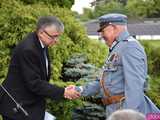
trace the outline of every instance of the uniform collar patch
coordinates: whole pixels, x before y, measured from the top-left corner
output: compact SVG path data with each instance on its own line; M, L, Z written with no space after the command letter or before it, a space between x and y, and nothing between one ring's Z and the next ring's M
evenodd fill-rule
M119 56L118 53L114 53L110 55L108 59L110 61L118 62L117 61L119 60Z

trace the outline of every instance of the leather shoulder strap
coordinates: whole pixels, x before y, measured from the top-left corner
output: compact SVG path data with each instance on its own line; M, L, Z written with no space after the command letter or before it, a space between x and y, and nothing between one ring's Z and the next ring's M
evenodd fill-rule
M110 97L110 93L108 89L108 88L105 87L104 82L104 78L103 80L104 74L104 72L103 72L101 77L100 80L100 84L104 92L104 94L106 97Z

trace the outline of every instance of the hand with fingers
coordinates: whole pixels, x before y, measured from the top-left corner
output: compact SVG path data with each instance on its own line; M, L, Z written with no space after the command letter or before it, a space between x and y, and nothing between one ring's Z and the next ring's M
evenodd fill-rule
M64 97L71 100L74 99L76 99L80 97L82 95L76 90L76 86L72 85L70 85L65 88Z

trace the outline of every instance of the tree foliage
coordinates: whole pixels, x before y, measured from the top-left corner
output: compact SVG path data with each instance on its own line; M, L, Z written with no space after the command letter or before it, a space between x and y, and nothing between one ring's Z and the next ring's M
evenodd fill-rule
M102 65L102 63L103 59L99 61L99 57L105 58L102 56L104 55L106 50L102 50L107 48L103 47L98 47L100 46L89 40L86 34L86 31L82 28L80 23L74 19L73 15L71 11L65 8L53 7L50 5L45 5L41 3L39 4L28 5L24 5L22 4L24 3L10 0L9 1L5 1L1 3L1 7L0 10L1 14L0 23L0 45L1 50L0 55L2 56L1 63L1 75L1 79L2 77L3 79L6 74L6 70L10 57L12 49L14 48L16 44L22 40L25 35L29 32L34 31L35 27L35 24L39 16L53 15L59 17L63 22L65 26L65 31L63 35L61 36L59 44L54 47L53 46L50 50L51 54L51 59L55 59L52 61L52 65L54 70L53 79L58 80L61 75L60 76L62 65L63 67L63 62L67 60L72 54L77 53L84 52L88 58L90 62L95 64L98 66ZM99 50L95 50L94 47L95 47L100 48ZM99 53L102 51L103 55Z
M19 0L21 1L25 4L36 4L42 2L40 3L46 4L50 4L54 6L57 5L57 6L71 8L74 3L74 0Z
M149 83L149 92L148 90L147 95L149 95L149 96L158 107L160 108L160 92L159 94L160 86L160 71L159 73L160 67L160 53L156 51L159 51L160 49L159 43L160 41L149 41L145 42L147 41L142 41L142 43L145 48L146 54L147 54L148 66L148 72L150 76Z
M101 4L97 6L96 5L95 12L95 13L97 17L108 13L116 12L123 13L124 11L123 4L119 2L111 1L106 3L101 5Z
M152 10L154 3L152 0L145 0L147 1L141 0L128 0L127 5L126 4L125 8L127 12L127 15L132 18L143 18L148 17L155 12L154 11L153 8Z
M80 79L83 80L87 81L96 80L96 79L98 76L98 68L95 66L88 63L88 61L87 57L83 54L77 54L73 55L69 60L67 60L63 67L62 73L62 77L63 81L79 81Z
M84 10L84 14L82 15L81 16L82 20L87 20L99 17L100 16L108 13L112 13L114 12L126 14L128 17L133 18L141 18L152 17L156 18L160 17L160 1L158 0L98 0L94 10L90 10L90 14L89 12Z

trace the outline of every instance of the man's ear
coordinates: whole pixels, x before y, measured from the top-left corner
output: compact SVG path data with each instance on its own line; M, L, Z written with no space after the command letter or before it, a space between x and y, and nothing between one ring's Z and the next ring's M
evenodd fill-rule
M42 28L41 28L36 31L38 34L39 34L43 32Z
M37 33L39 37L43 37L43 31L41 30L40 29Z
M40 39L43 37L43 32L44 31L40 30L36 32L38 33L37 34Z

